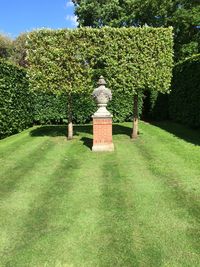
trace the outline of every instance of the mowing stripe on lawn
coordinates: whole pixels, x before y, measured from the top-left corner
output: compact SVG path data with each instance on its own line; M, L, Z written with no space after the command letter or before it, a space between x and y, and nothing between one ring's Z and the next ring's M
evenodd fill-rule
M25 243L21 250L17 246L15 250L20 252L13 257L24 265L30 261L29 249L35 256L32 263L33 267L35 262L40 261L39 251L43 252L41 261L55 266L56 260L56 254L60 256L59 258L72 263L76 261L81 264L80 260L83 260L76 254L80 255L82 250L86 253L84 243L85 242L90 244L93 235L91 231L91 224L95 223L96 219L95 210L90 207L92 203L91 199L94 195L95 190L90 192L92 192L92 196L87 197L87 187L90 183L90 177L85 176L81 178L80 167L85 163L85 170L87 170L88 165L85 161L85 157L79 160L74 156L79 149L74 143L70 148L68 161L62 160L51 176L47 190L43 190L43 193L38 198L38 200L27 219L26 226L27 231L25 234ZM91 255L91 249L88 248L88 255ZM21 255L27 255L27 259ZM65 212L67 216L63 216ZM47 257L43 256L47 253ZM98 189L95 193L98 194ZM23 243L21 240L19 243ZM49 242L51 245L49 248Z
M144 124L142 124L142 129L145 130L145 131L149 138L154 140L154 142L158 141L159 143L160 144L171 151L174 154L175 151L175 155L181 157L185 162L185 163L190 165L190 169L198 169L200 172L200 163L199 146L186 141L170 133L166 132L166 131L155 126L151 126L151 130L149 135L148 133L148 129L149 129L148 125ZM192 134L194 135L193 131L191 129L191 133L189 132L188 131L188 135ZM200 143L200 138L198 135L198 137Z
M5 231L0 233L4 236L5 242L1 245L3 250L2 253L2 257L9 258L14 253L16 244L23 242L23 233L22 229L24 229L24 221L26 221L27 215L30 221L34 220L30 212L32 208L37 202L40 198L40 193L42 196L45 192L46 187L49 188L49 184L51 184L52 175L55 173L60 163L60 160L64 160L66 154L66 150L60 145L60 151L58 151L58 148L54 142L51 142L47 149L43 153L39 152L40 156L40 160L38 160L30 170L29 173L24 173L23 178L19 186L18 187L7 200L7 202L4 202L5 217L7 219L0 222L5 226ZM15 219L14 224L12 220L13 212L15 213ZM55 152L60 152L55 156ZM68 149L71 146L67 145ZM1 209L1 214L4 213ZM48 162L44 160L46 160L51 160ZM31 158L29 158L29 159L31 163ZM8 224L10 220L11 224ZM51 166L51 168L48 167ZM7 253L4 252L7 251Z
M30 135L29 137L30 131L31 131L35 129L37 129L37 127L34 127L27 129L20 133L16 134L13 135L8 137L1 140L0 141L0 148L2 152L3 148L6 152L6 150L15 147L13 146L18 146L18 142L21 142L22 138L24 140L28 139L31 140L29 139Z
M119 166L118 155L118 150L117 152L105 156L102 166L101 185L101 199L100 203L101 221L99 222L101 241L98 254L99 260L99 266L138 266L137 257L135 253L133 240L132 237L132 228L134 217L132 217L132 212L134 215L135 208L135 204L132 199L128 198L128 194L127 190L124 190L123 184L125 183L123 174L121 171L121 163Z
M13 167L16 165L14 163L13 165L13 160L17 162L21 160L22 162L27 156L27 160L30 152L31 154L34 149L40 151L44 149L45 148L44 143L48 141L47 137L39 138L31 138L27 132L23 139L20 139L20 142L16 143L11 146L10 145L6 151L5 147L4 149L1 149L1 142L0 145L0 160L2 168L2 169L6 171L6 166L8 170ZM1 174L2 176L2 171Z
M0 177L1 183L0 198L2 198L6 196L12 192L17 187L19 182L23 179L24 176L28 176L34 167L38 162L38 161L42 160L42 155L47 152L43 150L43 154L41 152L41 147L43 147L47 144L49 147L49 142L46 140L40 140L38 144L38 142L31 142L30 145L21 150L14 152L13 155L5 159L4 166L1 171L1 173ZM13 160L14 160L17 159L17 163L13 166Z
M159 203L163 188L161 188L159 183L155 183L153 175L148 169L143 159L141 158L135 145L136 141L134 142L129 139L129 145L118 141L117 146L118 161L120 162L120 171L122 178L120 186L126 194L126 199L130 221L125 222L131 226L130 231L130 238L132 239L133 249L137 259L138 265L130 262L129 266L161 266L165 255L164 250L165 248L162 243L159 231L163 231L163 228L159 229L157 221L159 217L164 225L168 223L162 217L166 212L170 214L170 211L165 207L164 203ZM158 207L161 207L160 214L157 214ZM162 211L164 207L167 210Z
M164 201L165 205L168 204L168 209L170 209L173 217L168 214L169 218L171 217L171 222L169 219L169 225L174 230L173 235L171 232L171 239L176 238L172 243L176 244L174 251L176 252L175 256L183 263L187 260L186 259L190 261L191 266L198 266L200 262L199 258L200 248L198 244L200 237L198 233L199 225L199 213L200 207L197 195L192 189L191 186L195 187L195 182L193 186L190 181L189 185L186 178L193 180L197 179L198 171L190 169L190 166L185 166L185 162L182 155L182 157L172 152L164 142L160 142L158 136L156 138L155 147L139 139L135 144L138 149L138 155L142 156L146 166L152 173L154 178L160 183L162 183L163 191L159 201ZM191 239L189 232L196 233L196 237L192 236ZM149 141L148 128L145 134ZM177 241L181 244L177 247ZM187 175L183 175L184 171ZM168 230L170 234L170 230L167 226ZM196 253L193 252L195 248ZM185 183L187 187L184 186Z

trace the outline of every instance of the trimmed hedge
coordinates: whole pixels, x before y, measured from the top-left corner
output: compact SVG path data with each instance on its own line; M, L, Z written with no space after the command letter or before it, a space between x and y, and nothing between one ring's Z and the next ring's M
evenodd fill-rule
M195 128L200 127L200 54L192 57L188 59L177 64L174 69L174 76L172 86L172 91L170 95L169 102L169 114L171 119L178 122L182 123Z
M44 92L33 92L34 117L34 122L37 124L58 124L67 122L67 108L68 100L66 94L56 95L52 93ZM91 115L98 109L90 94L84 93L76 93L72 94L73 102L73 119L74 123L81 124L87 123L92 120ZM113 100L109 103L108 108L112 113L114 122L121 122L128 121L132 120L133 112L133 103L132 99L129 94L120 94L113 90ZM142 99L140 96L139 109L141 115L142 109Z
M172 28L154 28L150 27L136 28L115 28L105 27L100 29L83 28L72 30L50 30L44 29L32 32L28 34L28 53L27 57L29 64L28 72L30 79L31 88L36 90L51 91L58 93L71 91L92 91L100 75L104 75L111 88L122 93L148 89L163 92L169 92L172 74L173 57L173 45Z
M47 92L33 92L34 118L34 122L37 124L59 124L66 123L68 119L67 120L67 115L68 99L67 94L64 93L60 95L57 95L53 93ZM92 100L91 96L80 94L72 94L73 102L73 118L74 122L78 124L82 124L91 121L91 115L95 109L95 105Z
M104 75L109 87L113 93L113 99L109 105L109 107L114 116L115 121L123 121L131 118L133 109L133 95L138 93L141 99L144 90L150 90L159 91L164 93L169 91L172 73L173 40L172 33L172 28L153 28L149 27L137 28L112 28L106 27L101 29L83 28L72 30L47 30L45 29L32 32L28 35L28 58L29 63L28 74L30 78L30 88L35 91L46 92L53 92L58 95L65 93L68 95L75 94L72 98L72 105L74 122L84 122L88 120L92 114L94 106L90 96L100 75ZM86 102L87 105L81 105L80 101ZM43 120L42 116L38 113L37 117ZM60 99L59 95L55 102ZM79 116L75 113L80 111ZM86 96L83 101L82 96ZM86 113L88 108L90 112ZM57 114L55 118L57 121Z
M32 124L33 118L31 98L31 95L28 90L28 82L25 70L9 63L3 62L5 61L0 61L0 138L8 136L12 134L17 133L28 127Z

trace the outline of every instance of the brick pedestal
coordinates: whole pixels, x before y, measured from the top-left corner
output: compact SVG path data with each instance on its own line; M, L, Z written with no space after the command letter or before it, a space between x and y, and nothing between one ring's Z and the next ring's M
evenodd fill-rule
M112 140L112 117L95 117L94 115L93 120L93 144L92 151L97 151L95 152L102 151L114 151L114 146Z

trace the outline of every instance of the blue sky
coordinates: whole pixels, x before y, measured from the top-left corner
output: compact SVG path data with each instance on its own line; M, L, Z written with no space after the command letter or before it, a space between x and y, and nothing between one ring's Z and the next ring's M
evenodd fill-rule
M74 15L74 8L73 3L69 0L0 0L0 33L6 34L13 38L17 37L20 33L33 30L33 29L44 28L42 27L55 29L62 28L72 28L76 27L76 19Z

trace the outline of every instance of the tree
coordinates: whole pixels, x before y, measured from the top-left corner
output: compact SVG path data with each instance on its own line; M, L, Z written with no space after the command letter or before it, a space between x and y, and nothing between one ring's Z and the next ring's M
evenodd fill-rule
M12 39L7 36L3 34L0 34L0 59L4 59L8 60L12 55L13 53L13 43Z
M86 0L73 0L75 7L75 14L77 15L79 24L81 26L101 27L103 26L120 27L141 26L148 25L154 27L163 27L173 26L174 30L175 44L175 56L176 60L192 54L200 52L199 33L200 29L198 27L200 24L200 4L199 0L144 0Z
M73 137L73 93L86 91L90 88L88 86L89 84L88 79L90 75L86 60L85 60L88 49L89 42L85 43L86 40L77 38L73 31L63 30L58 31L44 30L32 32L28 35L28 42L27 46L28 50L28 62L29 66L28 71L31 90L39 90L48 92L52 92L57 95L63 94L67 96L68 110L66 111L68 119L68 138L70 141Z
M24 33L20 35L15 39L13 41L11 38L6 35L1 34L0 37L0 59L4 59L13 63L16 65L24 67L27 67L26 54L26 47L27 35L28 34Z
M23 67L27 67L27 63L26 59L27 53L26 54L27 48L26 50L27 33L21 33L13 42L13 53L11 57L11 60L16 64Z

